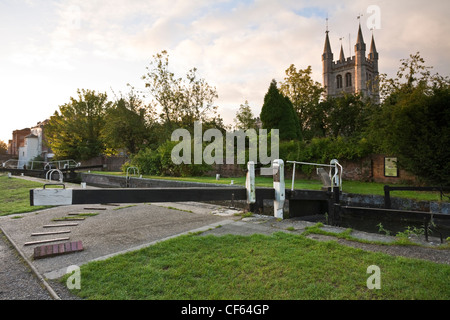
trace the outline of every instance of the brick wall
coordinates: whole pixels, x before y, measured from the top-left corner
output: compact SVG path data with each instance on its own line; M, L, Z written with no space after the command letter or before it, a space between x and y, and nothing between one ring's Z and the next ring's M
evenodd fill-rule
M386 177L384 170L384 161L385 155L376 154L378 155L371 155L372 165L373 177L373 181L380 182L388 184L399 183L406 183L404 182L412 183L417 182L416 177L406 171L402 169L398 170L398 177Z

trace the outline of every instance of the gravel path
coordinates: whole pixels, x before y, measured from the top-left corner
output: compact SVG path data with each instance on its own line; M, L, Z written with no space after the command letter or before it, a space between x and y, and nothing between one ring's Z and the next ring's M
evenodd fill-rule
M66 300L79 300L79 298L71 294L69 290L63 284L56 281L46 281L50 286L56 295L56 297L51 294L29 266L16 250L3 233L0 232L0 300L53 300L57 299Z
M0 300L51 300L53 299L43 284L38 279L31 269L18 253L2 232L0 235Z

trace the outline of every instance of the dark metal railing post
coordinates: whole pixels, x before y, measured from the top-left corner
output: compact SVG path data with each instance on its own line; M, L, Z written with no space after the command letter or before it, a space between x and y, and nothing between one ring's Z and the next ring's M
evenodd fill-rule
M390 187L387 185L385 185L384 188L384 203L385 209L390 209L391 207L390 191Z

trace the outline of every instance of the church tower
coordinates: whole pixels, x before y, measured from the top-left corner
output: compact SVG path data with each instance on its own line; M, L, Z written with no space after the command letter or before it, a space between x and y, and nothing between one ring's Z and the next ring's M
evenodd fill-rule
M359 25L356 44L354 45L355 55L351 57L345 58L342 43L341 46L339 60L333 62L333 55L330 43L328 27L327 26L324 50L322 57L323 71L323 84L325 88L327 96L332 97L336 97L347 93L351 94L358 93L366 97L373 98L375 102L379 102L378 88L376 82L377 76L379 75L378 66L378 53L376 49L374 35L371 40L370 51L366 58L366 47L360 23Z

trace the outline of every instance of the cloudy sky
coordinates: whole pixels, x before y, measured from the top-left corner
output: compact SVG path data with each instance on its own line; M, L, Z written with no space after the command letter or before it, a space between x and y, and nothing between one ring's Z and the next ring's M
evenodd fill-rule
M217 89L220 98L215 101L221 115L227 123L231 123L240 104L247 100L257 116L260 112L264 96L272 79L283 81L285 70L292 64L302 70L311 64L314 79L322 83L321 55L323 51L327 15L332 48L337 60L342 37L345 56L352 55L360 20L364 37L369 49L372 26L380 57L379 66L382 73L394 76L402 59L418 51L429 66L442 75L450 75L450 42L448 38L450 27L447 16L450 11L450 2L445 0L418 1L414 0L377 1L317 0L247 0L243 1L225 0L0 0L0 90L1 94L0 139L6 142L11 139L13 130L30 127L49 117L82 88L105 92L113 100L113 92L127 92L127 82L139 89L143 88L142 77L154 54L166 49L170 57L170 69L182 78L190 68L196 67L200 76Z

